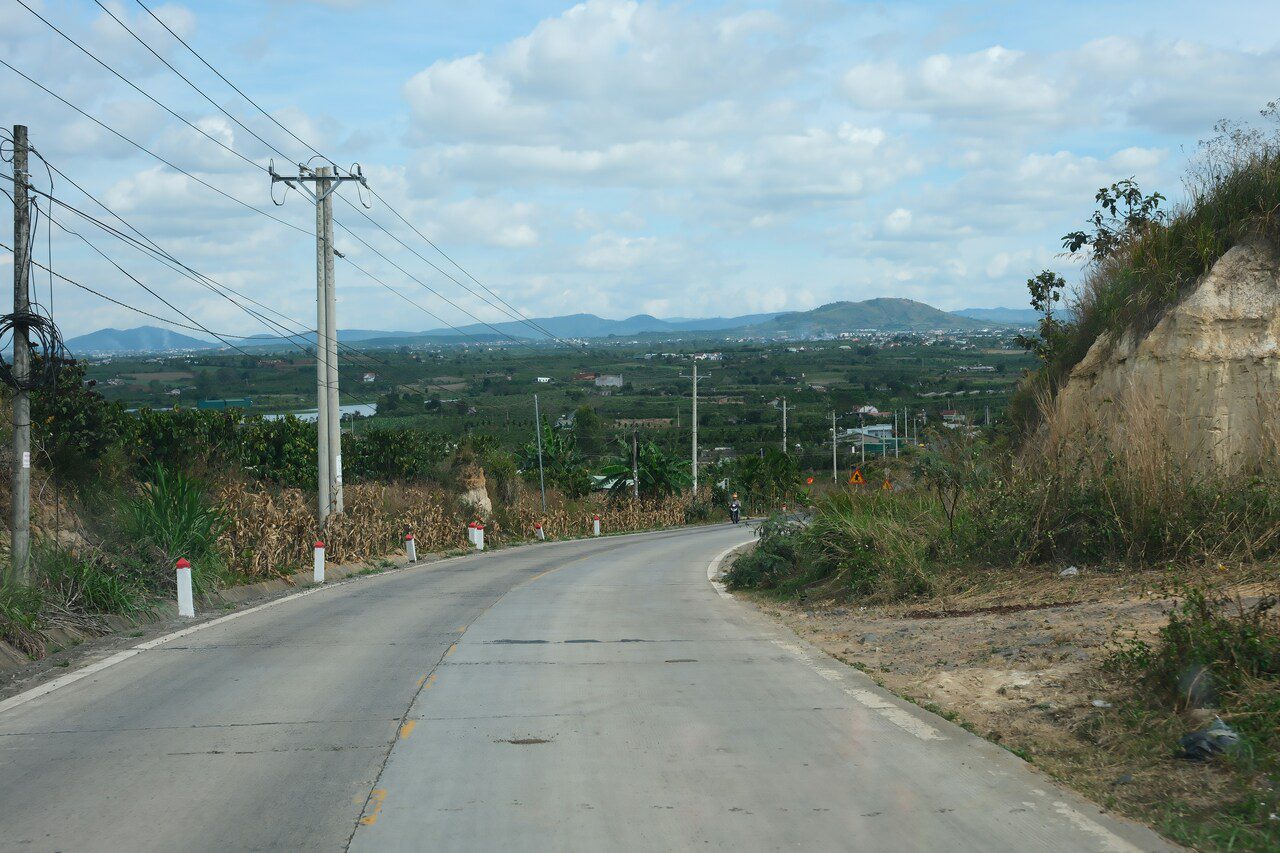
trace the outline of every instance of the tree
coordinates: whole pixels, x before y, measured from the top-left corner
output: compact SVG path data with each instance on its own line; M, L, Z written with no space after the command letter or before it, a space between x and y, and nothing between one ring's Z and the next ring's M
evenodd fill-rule
M673 495L691 486L692 479L689 470L689 462L666 453L650 439L636 444L634 472L638 477L638 490L641 498L653 498ZM610 496L616 498L632 494L633 459L631 442L622 437L616 444L617 452L600 471L602 475L613 480L610 490Z
M591 406L583 405L575 409L572 429L576 448L582 456L590 458L597 457L603 450L603 421Z
M950 539L955 540L955 517L964 494L975 486L985 475L984 459L979 442L970 437L965 426L954 429L944 429L930 436L930 448L918 457L913 467L913 474L918 481L935 491L947 518Z
M48 458L55 472L62 478L83 482L93 476L98 460L128 437L134 424L122 405L106 401L94 388L94 383L85 381L85 368L74 360L61 363L57 373L56 386L51 389L39 389L31 394L30 418L35 449Z
M1035 354L1043 360L1051 360L1060 350L1069 335L1071 324L1063 322L1054 316L1054 308L1062 299L1066 284L1064 278L1049 270L1043 270L1040 274L1026 281L1031 297L1031 306L1042 315L1038 323L1038 333L1034 336L1019 334L1016 339L1019 345Z
M542 469L547 482L559 488L570 498L582 497L589 493L591 486L591 477L578 451L572 434L551 428L545 421L541 424L542 436ZM517 457L519 468L526 477L532 480L538 478L539 466L537 440L524 444Z
M1092 262L1098 263L1111 256L1118 249L1143 231L1150 224L1164 221L1166 214L1158 208L1166 198L1158 192L1146 196L1132 177L1099 189L1094 198L1100 207L1089 218L1093 233L1081 230L1068 233L1062 239L1062 246L1070 253L1074 254L1089 246Z

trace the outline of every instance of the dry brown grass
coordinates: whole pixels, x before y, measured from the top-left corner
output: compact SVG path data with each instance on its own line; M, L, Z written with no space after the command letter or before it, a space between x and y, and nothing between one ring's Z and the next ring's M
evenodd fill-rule
M296 489L265 489L239 485L225 487L216 497L233 521L221 544L229 566L236 574L256 578L284 575L310 563L313 544L318 537L325 542L327 559L341 564L381 557L401 550L405 533L413 532L420 552L441 551L467 546L466 525L473 516L450 495L432 484L360 484L345 487L345 513L332 517L323 534L319 533L314 515L314 496ZM495 516L486 524L486 543L497 545L534 538L534 524L540 520L548 538L557 539L588 535L593 513L600 512L604 533L646 530L683 524L688 501L682 498L634 503L598 500L571 502L552 492L547 514L542 515L539 496L526 492L512 504L495 503Z

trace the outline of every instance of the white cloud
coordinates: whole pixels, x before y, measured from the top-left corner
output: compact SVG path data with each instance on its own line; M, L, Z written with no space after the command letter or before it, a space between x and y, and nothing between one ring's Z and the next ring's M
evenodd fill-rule
M631 237L608 232L591 236L578 258L579 265L587 270L610 271L632 269L653 255L659 242L653 237Z

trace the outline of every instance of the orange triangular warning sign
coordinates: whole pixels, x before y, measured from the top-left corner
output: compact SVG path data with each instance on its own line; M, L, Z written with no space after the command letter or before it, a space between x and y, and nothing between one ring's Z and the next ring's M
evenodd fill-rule
M849 484L860 485L864 485L866 481L859 467L855 469L849 480Z
M890 491L893 490L893 486L891 482L887 476L886 477L881 486L882 490Z

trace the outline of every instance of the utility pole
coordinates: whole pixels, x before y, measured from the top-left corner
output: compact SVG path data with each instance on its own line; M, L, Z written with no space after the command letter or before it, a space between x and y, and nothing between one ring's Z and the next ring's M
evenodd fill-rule
M832 475L833 483L838 482L837 438L836 425L836 414L833 409L831 414L832 428L831 426L832 444Z
M317 518L322 529L330 514L344 510L342 481L341 432L337 347L336 294L333 257L336 252L333 245L332 193L344 182L354 180L367 185L363 174L357 170L347 175L336 175L329 166L313 171L301 166L298 176L281 176L270 165L268 170L273 184L282 182L311 198L316 206L317 334L316 339L317 377L317 451L318 475ZM314 190L306 186L309 182L315 185Z
M30 344L23 318L29 314L30 230L28 144L28 128L22 124L13 127L14 154L13 159L14 185L14 240L13 371L18 388L15 393L12 410L13 435L11 549L12 562L10 581L16 584L24 584L28 582L30 545L30 394L25 388L30 372Z
M698 402L698 386L697 364L695 359L693 363L692 380L692 481L694 501L698 497L698 439L697 435L698 425L698 416L697 412Z
M785 455L788 451L787 434L787 401L784 396L782 399L782 450Z
M538 457L540 487L542 510L545 515L546 512L545 481L544 475L542 442L540 413L537 393L534 394L535 416L535 434Z
M638 462L638 443L636 430L633 429L632 439L633 463L632 469L633 489L633 499L639 500Z
M899 442L900 444L898 433L898 413L895 408L894 415L893 433L894 439L895 459L899 457Z
M329 180L322 180L317 186L322 197L324 228L324 243L328 250L324 252L325 323L326 379L328 414L327 422L329 451L331 456L330 471L330 496L332 512L340 513L344 511L342 464L341 427L337 341L336 306L336 293L333 242L333 208L332 189L338 185ZM317 171L322 178L328 178L331 173L330 167L321 167Z

